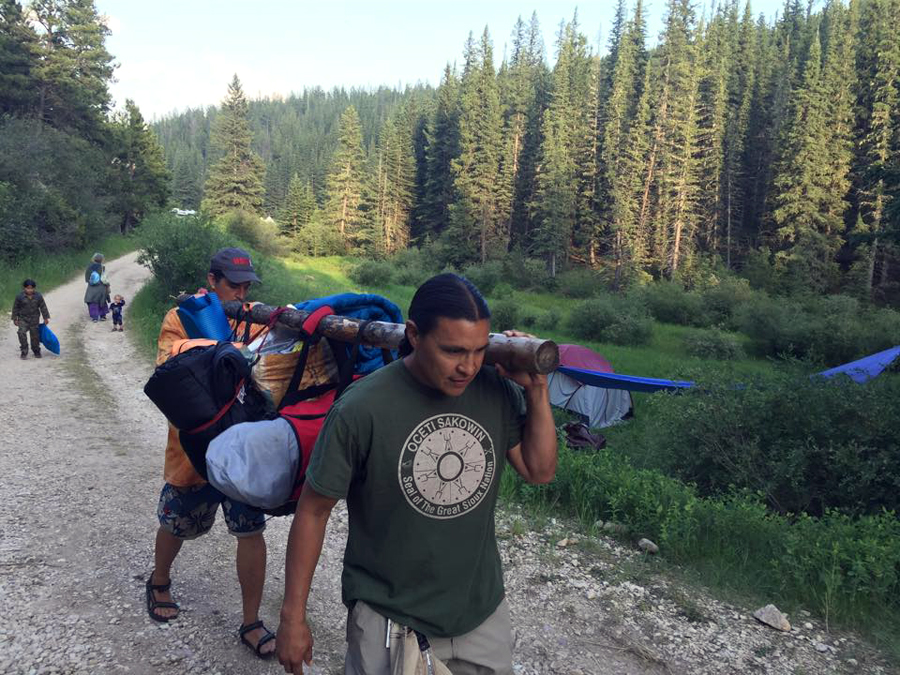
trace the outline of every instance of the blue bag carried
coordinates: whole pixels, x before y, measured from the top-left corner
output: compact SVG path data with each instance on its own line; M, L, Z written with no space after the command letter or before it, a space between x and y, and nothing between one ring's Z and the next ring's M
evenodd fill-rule
M217 294L211 292L200 296L192 296L180 304L177 309L178 316L189 338L206 338L224 342L231 338L232 329L224 312Z
M42 323L41 322L39 330L39 336L41 344L49 351L57 355L60 355L60 344L58 339L54 333L49 328L46 324Z

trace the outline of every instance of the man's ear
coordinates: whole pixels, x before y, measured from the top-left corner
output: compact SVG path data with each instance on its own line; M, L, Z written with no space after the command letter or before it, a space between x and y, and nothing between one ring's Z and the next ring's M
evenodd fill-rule
M407 320L405 334L410 346L414 349L416 349L420 338L419 332L415 322L411 320Z
M215 290L216 281L215 276L213 273L209 272L207 275L207 279L208 285L210 289Z

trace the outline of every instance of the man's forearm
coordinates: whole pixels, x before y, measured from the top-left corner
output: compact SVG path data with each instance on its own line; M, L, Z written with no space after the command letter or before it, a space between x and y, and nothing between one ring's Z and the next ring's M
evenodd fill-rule
M303 508L301 503L294 517L289 535L286 556L285 590L281 614L281 621L305 621L308 598L315 569L322 550L327 522L331 510L323 512Z
M544 483L551 481L554 477L557 463L557 442L556 431L550 406L548 388L545 386L526 389L525 395L527 407L521 447L522 451L522 459L527 468L529 482Z

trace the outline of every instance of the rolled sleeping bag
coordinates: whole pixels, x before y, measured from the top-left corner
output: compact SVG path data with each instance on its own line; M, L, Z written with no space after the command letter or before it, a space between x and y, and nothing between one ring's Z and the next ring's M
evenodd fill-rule
M284 505L292 494L300 464L300 451L296 436L289 422L279 419L242 423L229 427L210 442L206 452L206 463L208 479L213 486L227 496L237 501L263 509L273 509Z

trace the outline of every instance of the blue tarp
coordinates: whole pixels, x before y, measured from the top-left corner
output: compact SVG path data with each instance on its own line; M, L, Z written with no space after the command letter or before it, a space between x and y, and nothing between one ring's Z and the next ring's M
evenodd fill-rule
M695 386L693 382L685 381L677 381L654 378L647 378L611 373L604 373L561 365L557 370L583 383L593 386L614 389L623 389L638 392L650 393L662 390L681 390Z
M839 374L846 374L856 382L861 384L876 377L900 356L900 345L892 348L816 374L827 379Z

